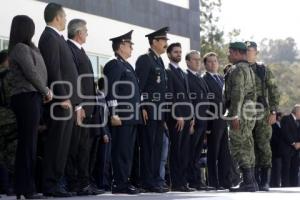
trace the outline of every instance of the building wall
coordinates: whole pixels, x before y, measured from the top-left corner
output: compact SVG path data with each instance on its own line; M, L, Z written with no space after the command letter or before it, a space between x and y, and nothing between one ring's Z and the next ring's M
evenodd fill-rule
M46 2L57 2L69 8L91 14L108 18L151 29L157 29L164 26L170 26L170 33L186 37L191 39L190 44L192 49L200 49L200 13L199 4L200 0L84 0L39 0ZM182 7L178 5L184 5Z
M131 30L134 30L133 35L134 48L132 56L129 60L133 67L138 56L146 52L149 47L148 41L145 35L151 32L155 29L168 24L164 24L162 23L153 28L128 22L101 16L69 8L72 6L68 6L65 10L67 15L67 21L76 18L81 18L87 21L88 34L89 34L86 44L84 44L84 48L89 55L92 62L96 74L101 74L101 68L113 55L111 45L110 38L123 34ZM0 8L0 22L1 26L0 33L0 49L6 47L7 47L11 22L13 17L16 15L24 14L29 16L34 20L36 27L36 32L33 39L36 45L38 44L38 40L45 26L43 15L44 9L47 3L45 2L30 0L7 0ZM189 37L179 32L171 26L171 32L169 35L169 43L176 42L181 42L184 55L189 49L190 51L192 41ZM114 4L108 4L104 3L97 6L93 4L94 0L82 0L83 4L80 4L82 8L89 6L90 8L94 6L99 8L106 7ZM117 2L113 0L99 0L96 2ZM163 59L166 65L168 60L166 55L162 55ZM59 3L63 4L68 1L60 0ZM185 66L185 62L183 60L180 65ZM127 0L118 0L121 2L127 2ZM67 35L65 30L64 34L66 39ZM87 4L86 2L91 2L91 4ZM139 0L143 2L147 0ZM168 4L170 6L177 7L172 5ZM67 2L74 2L71 0Z

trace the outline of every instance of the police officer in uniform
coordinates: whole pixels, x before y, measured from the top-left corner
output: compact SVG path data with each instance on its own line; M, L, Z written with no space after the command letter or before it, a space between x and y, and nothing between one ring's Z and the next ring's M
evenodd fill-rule
M247 46L247 58L253 71L255 72L256 87L257 97L257 101L261 106L262 112L257 112L257 118L253 132L253 135L255 147L255 155L256 159L255 176L258 183L260 191L268 191L270 182L271 175L272 157L272 153L270 143L271 138L272 134L272 129L271 125L276 122L276 113L279 102L280 97L278 89L275 78L273 74L270 69L261 63L257 63L256 58L258 53L257 48L257 44L252 41L246 41L245 43Z
M132 48L131 36L133 31L129 32L116 38L111 38L113 51L115 52L116 58L108 62L104 67L104 75L106 76L108 89L106 99L110 114L110 121L112 137L112 157L113 179L112 193L120 193L135 194L139 193L139 190L131 185L129 181L130 172L131 172L135 141L137 132L137 126L140 122L139 103L140 105L140 90L138 85L138 81L133 68L126 60L131 56Z
M168 27L164 27L147 35L150 46L148 53L141 55L136 62L136 73L138 77L143 100L142 106L143 118L144 123L141 129L141 180L143 188L151 192L156 192L160 193L167 192L167 188L163 187L164 181L160 176L160 166L165 120L165 113L160 111L159 107L165 102L165 95L167 88L167 79L165 67L161 57L162 54L166 52L167 46L167 37Z

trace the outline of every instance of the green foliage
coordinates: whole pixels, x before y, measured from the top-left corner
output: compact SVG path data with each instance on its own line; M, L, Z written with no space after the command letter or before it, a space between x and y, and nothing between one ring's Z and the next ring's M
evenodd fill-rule
M278 63L287 62L292 63L296 61L297 59L298 54L297 45L294 39L290 37L289 37L285 39L274 39L276 40L270 39L263 39L260 44L260 58L266 63Z
M224 51L224 47L225 47L223 38L224 36L224 32L219 29L216 25L219 20L218 13L220 13L221 9L221 0L201 0L200 4L200 32L201 52L203 56L206 53L211 51L216 52L219 56L221 60L225 60L226 58L226 52Z
M258 45L259 51L260 49L259 59L265 63L270 67L276 78L281 96L279 109L285 113L289 113L294 105L295 104L300 102L300 93L298 88L300 88L300 83L299 79L300 75L300 63L297 59L298 53L297 44L293 38L289 37L285 39L263 39ZM217 26L219 19L218 15L221 13L221 0L200 0L200 30L201 52L202 55L211 51L215 52L219 55L219 59L221 66L220 73L224 70L221 68L228 63L227 56L228 44L225 44L224 37L224 32ZM233 29L226 37L228 37L228 41L234 41L240 34L241 30L237 29Z
M299 90L300 84L299 80L300 74L300 63L296 63L292 64L285 62L280 63L282 64L272 64L267 67L270 67L276 78L280 93L281 96L280 101L280 107L279 105L280 110L286 113L290 112L295 103L299 103L300 98L300 94Z

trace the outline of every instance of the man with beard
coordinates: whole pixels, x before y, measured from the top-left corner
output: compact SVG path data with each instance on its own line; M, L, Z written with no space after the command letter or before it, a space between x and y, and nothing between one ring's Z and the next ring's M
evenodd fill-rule
M167 69L168 81L168 91L172 94L171 105L172 112L167 121L170 137L171 144L170 149L170 170L172 189L174 191L188 192L195 191L195 189L189 187L187 178L188 174L188 170L190 158L190 153L191 135L194 134L194 118L193 106L189 97L189 85L186 73L180 68L179 63L181 60L181 56L182 52L180 43L172 43L167 50L168 57L170 61L169 68Z

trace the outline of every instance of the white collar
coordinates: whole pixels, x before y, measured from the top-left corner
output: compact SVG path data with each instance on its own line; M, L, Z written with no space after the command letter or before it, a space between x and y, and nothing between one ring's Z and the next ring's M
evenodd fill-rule
M61 37L63 35L62 32L61 32L56 28L52 26L48 25L46 26L50 28L59 34Z
M196 76L197 74L201 74L199 72L192 70L190 68L186 69Z
M292 116L295 121L297 120L295 115L292 113L291 114Z
M279 126L278 127L282 128L281 127L280 121L278 121L275 123Z
M81 50L83 48L81 44L80 44L76 41L72 39L69 39L70 43L71 42L77 47Z
M176 69L179 68L181 67L178 65L179 64L171 61L170 60L170 64L176 68Z
M206 71L212 76L217 75L218 75L218 73L214 73Z

